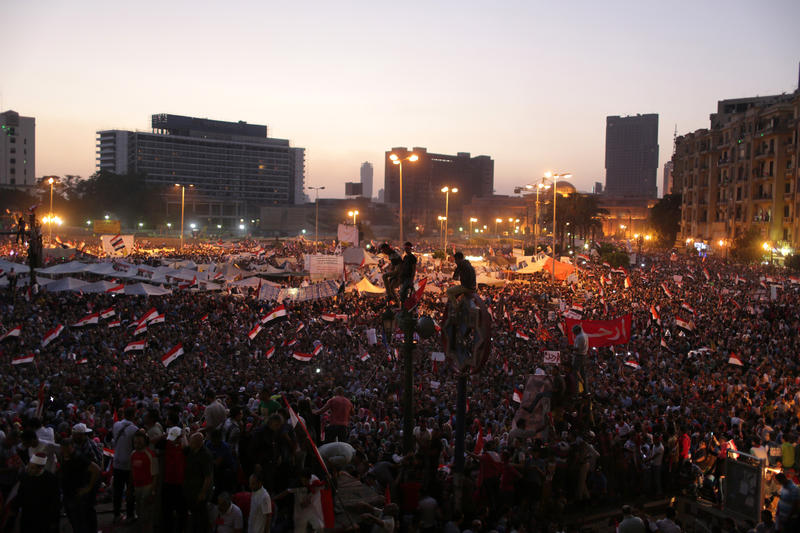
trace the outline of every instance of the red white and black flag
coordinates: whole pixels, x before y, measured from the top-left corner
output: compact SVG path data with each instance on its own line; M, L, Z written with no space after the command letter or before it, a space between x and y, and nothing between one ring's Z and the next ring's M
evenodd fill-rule
M99 318L99 313L92 313L85 316L72 325L72 327L80 327L88 325L94 325L98 324Z
M113 307L110 307L99 312L99 314L100 318L105 319L115 316L115 311Z
M287 318L287 311L284 305L282 304L276 307L261 319L261 324L268 324L275 321Z
M675 317L675 323L677 327L684 330L688 332L693 332L695 327L695 326L692 320L687 320L689 321L684 320L680 317Z
M124 249L125 247L125 243L124 245L123 239L120 234L115 235L110 241L111 246L113 247L115 251L119 251Z
M0 341L2 341L12 337L19 337L21 334L21 326L16 326L0 336Z
M59 325L45 333L42 342L42 347L45 347L54 340L63 332L64 326L59 324Z
M17 365L24 364L33 363L35 358L35 354L31 353L31 354L14 357L11 362L12 365Z
M179 357L184 354L182 343L178 343L177 345L167 352L162 356L161 361L164 366L167 367Z

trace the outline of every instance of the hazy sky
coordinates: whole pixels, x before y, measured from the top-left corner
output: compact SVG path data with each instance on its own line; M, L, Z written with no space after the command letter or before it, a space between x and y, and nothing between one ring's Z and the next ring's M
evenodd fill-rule
M383 151L393 146L423 146L435 152L485 154L495 159L495 190L503 194L542 175L548 169L573 172L576 186L589 191L594 180L604 181L605 116L644 113L660 114L660 166L671 156L673 130L683 133L706 126L718 99L795 91L800 57L800 4L797 0L749 1L469 1L388 2L376 1L309 2L141 0L137 2L39 0L1 3L3 43L0 53L0 107L37 117L37 175L90 174L95 170L95 131L102 129L149 129L150 114L162 112L267 124L270 134L307 149L307 185L327 185L326 196L343 196L345 180L357 179L361 161L375 165L375 192L383 186Z

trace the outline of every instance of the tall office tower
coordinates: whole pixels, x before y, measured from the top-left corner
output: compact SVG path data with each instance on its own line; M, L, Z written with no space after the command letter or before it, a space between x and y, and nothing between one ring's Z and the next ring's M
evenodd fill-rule
M659 152L658 141L658 114L646 114L626 117L614 116L607 117L606 140L606 156L605 160L606 174L605 192L610 196L657 197L657 177Z
M0 187L13 188L32 187L35 182L35 118L20 116L17 112L9 110L0 114Z
M365 162L361 164L360 173L360 181L362 185L362 196L371 199L373 190L373 165L369 162Z

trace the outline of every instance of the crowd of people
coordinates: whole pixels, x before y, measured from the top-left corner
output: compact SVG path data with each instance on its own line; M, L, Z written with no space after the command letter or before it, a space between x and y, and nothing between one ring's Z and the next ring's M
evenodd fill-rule
M454 473L456 371L430 354L442 351L440 337L418 339L414 349L414 447L403 449L402 342L395 331L382 332L383 315L388 306L384 298L344 291L329 299L285 303L286 319L261 322L278 304L246 294L176 290L168 296L140 297L6 289L0 298L0 337L19 327L19 333L0 339L0 381L7 392L0 402L0 491L4 500L4 528L18 520L23 531L56 531L62 510L75 531L97 531L96 502L110 499L115 521L143 531L317 531L471 531L558 531L575 523L576 512L682 492L717 503L729 449L760 457L776 472L769 503L777 531L796 531L799 494L794 481L800 441L800 360L800 288L786 272L769 266L745 266L689 254L652 251L628 269L613 269L596 256L580 262L577 279L555 283L545 271L499 287L475 288L493 316L491 356L484 367L468 379L466 463L463 479ZM590 321L632 314L631 337L626 345L596 348L579 331L577 348L569 343L562 324L565 313ZM546 375L551 406L543 428L514 422L517 410L532 408L518 400L529 375ZM253 254L252 263L302 255L311 249L307 242L243 243L239 250L268 249L268 254ZM337 497L339 476L349 476L370 488L381 503L344 504ZM339 441L352 445L353 455L342 467L326 469L315 453L320 445ZM162 259L213 262L238 249L203 245ZM445 292L427 292L413 312L443 324ZM114 314L85 327L74 326L86 314L111 310ZM136 335L142 320L153 308L165 319ZM418 269L416 277L454 269L447 261ZM459 276L466 286L476 281L460 255ZM25 255L13 242L3 248L8 261ZM620 532L638 528L631 516L620 516ZM544 351L560 351L560 364L544 364ZM142 252L126 260L154 263L156 258ZM387 254L387 272L405 262ZM139 339L146 341L143 349L125 349Z

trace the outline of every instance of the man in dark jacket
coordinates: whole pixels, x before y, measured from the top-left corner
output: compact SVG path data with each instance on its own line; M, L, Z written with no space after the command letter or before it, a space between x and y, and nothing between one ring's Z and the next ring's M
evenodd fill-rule
M20 533L56 533L59 529L60 492L56 475L44 469L48 459L44 453L38 453L31 458L26 470L21 476L19 482L19 491L14 501L17 509L21 514Z

